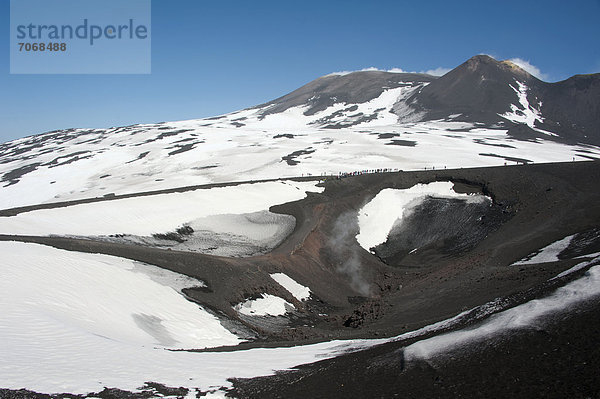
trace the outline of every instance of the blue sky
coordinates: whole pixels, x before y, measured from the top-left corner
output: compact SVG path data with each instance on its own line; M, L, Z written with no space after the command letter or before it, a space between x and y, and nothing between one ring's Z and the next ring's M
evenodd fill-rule
M103 127L197 118L221 114L265 102L285 94L318 77L331 72L376 67L382 69L400 68L406 71L424 71L440 68L453 68L477 53L487 53L499 59L520 58L538 68L546 81L559 81L575 74L600 72L600 0L560 1L432 1L424 2L386 1L259 1L152 0L152 74L146 75L9 75L9 0L1 0L2 36L0 43L0 114L2 118L0 142L47 131L72 127Z

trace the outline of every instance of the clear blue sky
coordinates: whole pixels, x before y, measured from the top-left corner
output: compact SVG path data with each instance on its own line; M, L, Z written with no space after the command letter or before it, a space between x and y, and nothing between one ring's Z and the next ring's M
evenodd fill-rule
M537 67L548 81L558 81L575 74L600 72L600 0L556 1L399 1L250 1L152 0L152 73L148 75L9 75L9 0L0 0L2 22L0 86L0 142L51 130L73 127L105 127L205 117L225 113L271 100L327 73L343 70L356 70L372 66L383 69L398 68L408 71L424 71L440 67L453 68L472 56L483 52L499 59L520 58Z

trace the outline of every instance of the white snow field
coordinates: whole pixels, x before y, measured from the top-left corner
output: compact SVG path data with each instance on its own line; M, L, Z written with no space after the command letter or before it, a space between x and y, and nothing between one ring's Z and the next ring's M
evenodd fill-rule
M367 251L376 246L385 242L395 222L403 217L405 213L428 197L443 198L455 198L470 202L477 202L492 201L488 196L456 193L453 188L454 184L450 182L433 182L428 184L418 184L407 189L383 189L358 212L359 233L356 237L359 244Z
M289 292L297 299L300 301L307 300L310 296L310 288L303 286L285 274L283 273L274 273L269 276Z
M17 327L20 331L13 331L8 333L28 335L46 332L54 334L57 345L67 345L71 337L95 336L122 344L152 348L189 349L238 344L241 340L222 326L216 317L186 299L175 287L203 286L203 282L186 277L148 265L141 266L133 261L105 255L75 253L38 245L12 242L0 242L2 278L0 284L2 295L1 309L3 328Z
M384 91L379 97L362 104L337 103L313 115L304 115L307 106L292 107L283 112L264 115L269 106L247 109L213 118L105 129L75 129L15 140L0 155L0 209L50 202L195 185L307 175L319 175L375 169L408 170L492 166L515 163L519 158L535 162L556 162L600 158L600 148L587 145L567 145L544 139L520 141L510 137L502 126L485 127L480 124L444 120L416 122L399 121L403 116L391 113L398 101L424 85L409 85ZM507 120L531 124L542 117L536 113L538 105L533 106L526 102L527 87L520 85L514 88L517 95L513 111L501 116ZM361 115L370 117L361 123Z
M234 306L234 309L241 314L252 316L282 316L289 311L296 309L293 305L281 298L270 294L264 294L259 298L246 301Z
M0 234L84 236L105 236L117 234L128 234L140 236L150 236L156 233L166 233L174 231L185 224L194 225L198 228L210 229L216 233L229 232L233 231L260 241L265 235L264 229L251 228L247 224L238 224L238 220L232 216L268 210L271 206L297 200L303 199L308 191L315 192L323 192L323 187L316 187L317 182L279 181L281 182L266 182L197 190L179 193L162 194L82 204L60 208L36 210L23 213L10 217L0 217ZM229 215L229 223L224 223L224 214Z
M0 296L0 386L9 389L27 389L48 393L66 392L75 393L97 392L107 387L136 391L148 381L206 391L232 386L227 379L234 377L247 378L271 374L276 370L283 370L386 342L414 337L454 325L466 312L424 328L386 339L334 341L284 348L261 348L228 352L202 352L170 351L164 347L195 347L234 344L240 340L222 327L217 320L194 304L188 302L173 288L156 282L136 268L133 262L109 256L84 254L56 249L36 244L0 242L0 251L4 254L1 263ZM434 356L461 345L499 333L525 328L541 322L544 316L600 294L600 266L593 266L584 276L564 286L551 295L499 313L474 328L458 331L418 342L406 348L405 355L409 358Z

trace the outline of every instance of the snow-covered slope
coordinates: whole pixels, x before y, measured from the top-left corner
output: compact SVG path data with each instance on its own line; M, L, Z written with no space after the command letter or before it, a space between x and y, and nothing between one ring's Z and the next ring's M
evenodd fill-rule
M241 340L221 325L218 319L210 313L186 299L177 288L200 287L205 284L187 277L187 281L181 281L184 276L148 265L140 265L133 261L104 255L74 253L31 244L1 242L0 247L3 258L1 267L4 278L2 282L2 301L0 305L2 316L3 341L13 334L20 335L12 347L3 349L3 357L19 352L18 342L24 342L29 337L48 340L55 349L71 346L79 347L79 351L99 339L122 345L186 349L211 347L238 344Z
M517 162L552 162L600 158L600 150L593 145L562 141L553 129L560 125L544 114L544 103L556 104L558 94L542 98L547 85L515 67L494 60L474 57L474 61L459 67L438 79L429 75L376 72L359 72L341 76L330 75L316 80L288 95L260 106L212 118L102 129L69 129L21 139L0 145L0 209L41 203L213 183L309 175L335 175L344 172L390 169L452 168L499 165Z
M26 388L41 392L69 392L73 394L101 391L106 386L136 391L147 381L198 391L212 391L231 386L230 377L246 378L271 374L276 370L284 370L387 342L416 338L456 325L475 314L483 317L503 309L498 303L492 302L414 331L384 339L339 340L284 348L259 348L248 350L209 352L167 351L165 347L196 347L237 342L237 338L222 327L217 320L196 305L186 301L177 293L171 277L157 281L152 272L144 268L138 270L130 261L103 255L79 254L33 244L2 242L0 249L9 256L1 266L4 277L0 282L0 287L5 294L0 302L2 314L0 349L0 387L12 389ZM405 359L428 358L489 337L539 324L547 313L563 311L573 305L599 296L600 266L594 266L584 275L547 296L498 313L486 321L443 335L417 341L405 349ZM52 259L52 271L45 266L48 259ZM82 289L95 287L92 293ZM129 292L132 286L137 288L135 293ZM114 279L115 272L123 279ZM140 296L140 290L150 290ZM54 283L48 291L48 282Z
M268 211L272 206L302 199L310 192L322 192L324 187L316 187L317 182L272 181L221 187L204 188L180 193L168 193L79 204L67 207L33 210L9 217L0 217L0 234L51 236L92 237L99 240L156 247L166 247L178 250L191 251L223 256L250 256L269 251L278 245L295 227L294 216L276 214Z

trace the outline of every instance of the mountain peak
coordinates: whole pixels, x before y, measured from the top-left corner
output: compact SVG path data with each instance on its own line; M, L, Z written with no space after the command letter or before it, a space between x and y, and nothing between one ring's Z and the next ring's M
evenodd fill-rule
M427 117L433 119L442 118L449 114L462 114L462 118L471 121L479 121L487 123L496 123L499 119L498 115L510 111L511 105L519 103L515 90L515 80L529 87L537 86L542 83L511 61L499 61L488 55L481 54L473 57L438 79L434 81L414 97L410 101L414 106L427 113Z
M329 107L336 103L345 103L352 104L363 103L377 98L386 90L401 87L432 82L436 77L424 74L414 73L401 73L382 71L370 71L357 71L345 74L332 74L323 76L306 84L293 92L278 98L268 103L259 105L258 108L267 108L263 111L263 115L282 112L290 108L300 106L306 106L305 115L312 115Z
M500 71L504 74L508 74L521 79L529 80L535 77L531 74L510 60L499 61L489 55L481 54L472 57L463 64L456 68L456 70L466 70L472 73L480 74L484 75L495 74Z
M470 66L476 66L482 64L498 63L498 61L494 58L486 54L480 54L474 56L470 58L466 61L466 64Z

